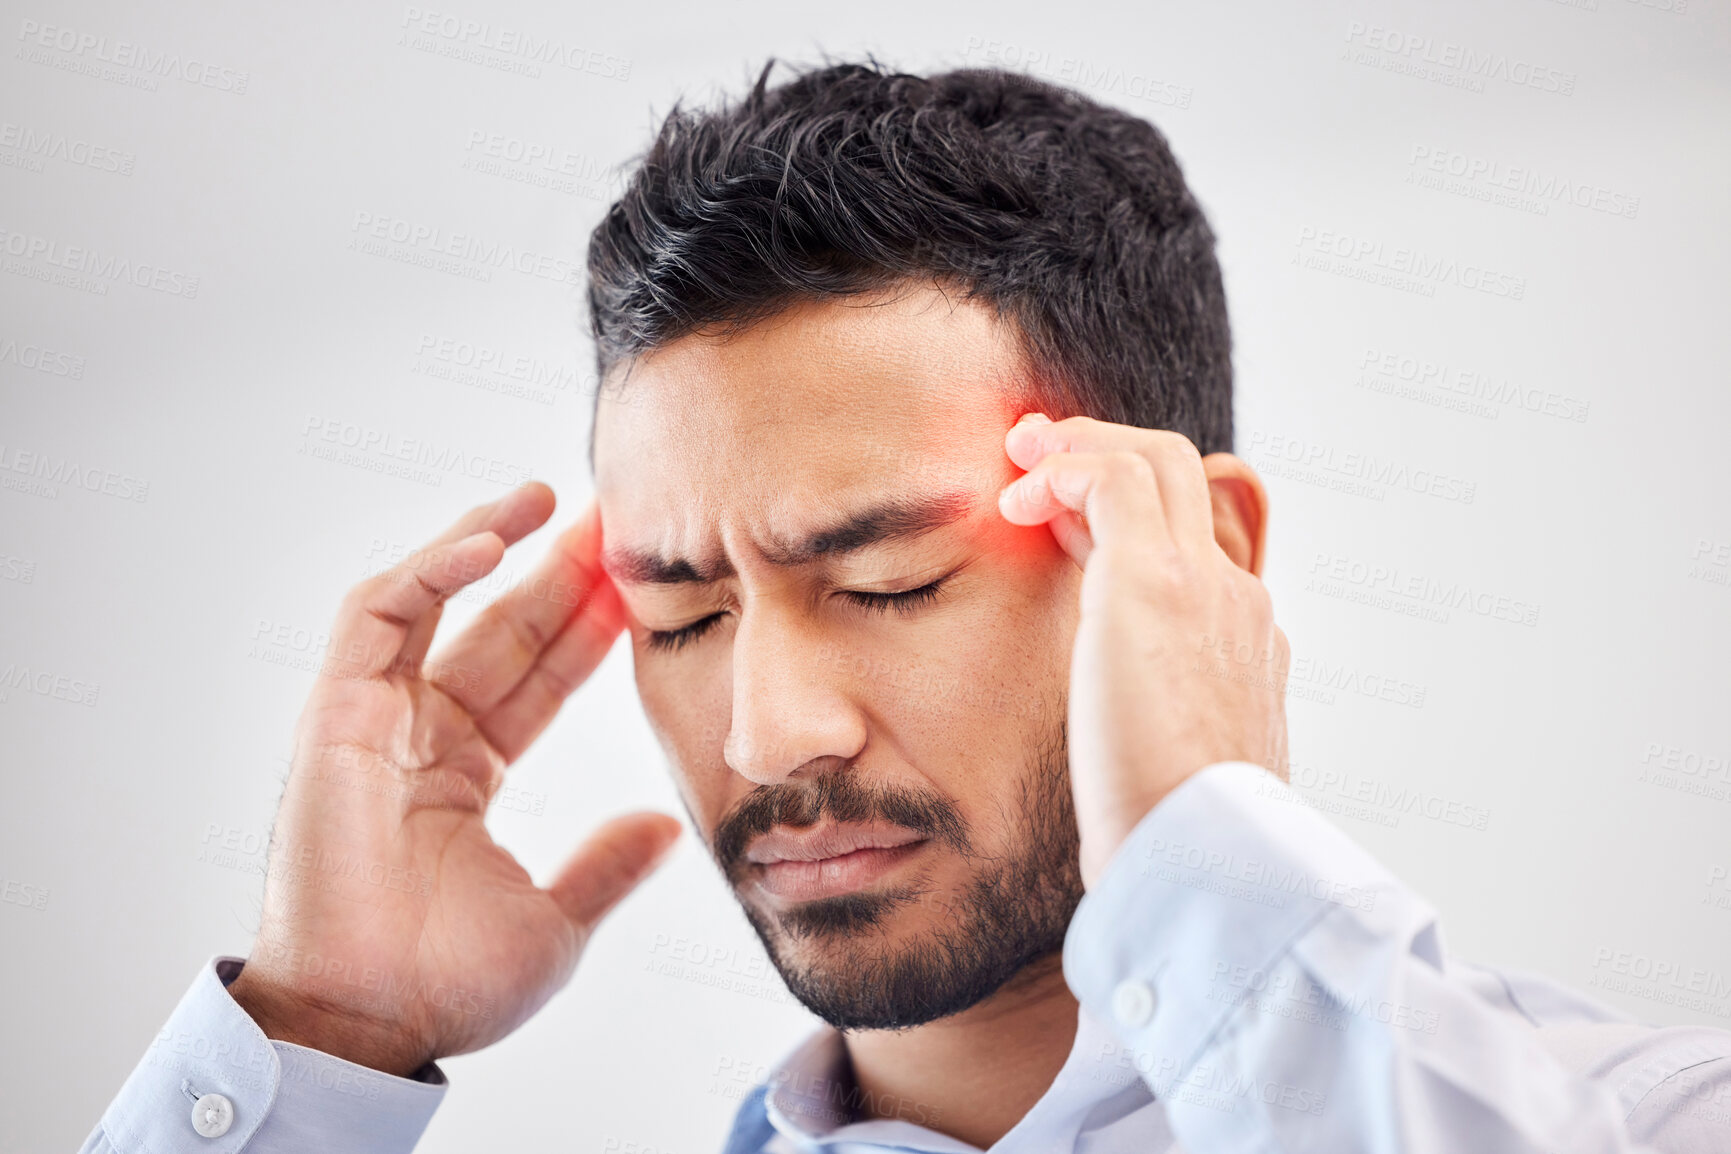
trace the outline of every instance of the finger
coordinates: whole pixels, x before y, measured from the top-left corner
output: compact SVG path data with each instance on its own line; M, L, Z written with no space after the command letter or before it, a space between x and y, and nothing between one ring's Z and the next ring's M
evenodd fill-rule
M1042 458L1035 467L999 492L1000 511L1014 524L1033 525L1049 523L1068 512L1081 515L1092 545L1122 548L1139 544L1171 548L1171 539L1152 466L1140 455L1130 452L1049 454ZM1076 556L1074 539L1054 534L1080 565L1086 561L1086 555Z
M448 545L423 551L420 564L412 569L397 568L356 585L345 598L333 626L324 675L351 678L374 677L405 666L401 659L407 640L426 615L456 591L491 572L503 557L505 545L496 533L486 530Z
M683 827L670 815L642 812L616 817L603 824L570 858L547 890L573 924L586 935L615 905L652 872L666 856Z
M1082 516L1074 512L1067 511L1051 519L1047 524L1059 546L1081 567L1085 567L1087 559L1093 549L1092 537Z
M597 587L605 583L599 560L601 529L598 505L592 501L576 524L562 533L540 565L522 582L487 607L465 631L440 653L436 665L451 675L433 671L431 679L477 717L485 715L511 694L538 664L550 646L565 633L566 625L590 612ZM593 656L597 663L614 637L601 630L578 630L577 637L589 637L601 649Z
M540 482L528 482L499 500L471 509L449 529L429 543L428 549L483 531L492 531L500 536L507 548L546 523L556 506L556 498L551 488ZM443 610L442 602L422 617L404 643L399 661L403 668L418 669L433 641ZM402 565L412 568L420 565L423 551L404 559Z
M426 547L411 554L396 565L350 589L333 625L329 666L334 674L347 677L373 677L393 668L416 669L437 624L438 608L446 597L492 571L502 557L504 548L545 522L556 503L551 488L533 481L495 501L469 510Z
M423 615L409 631L403 643L397 662L399 667L405 669L420 669L425 660L427 651L431 646L443 615L445 603L442 599Z
M1131 451L1145 458L1155 471L1163 505L1175 539L1188 547L1203 548L1214 540L1212 504L1205 470L1195 444L1180 433L1105 422L1080 416L1054 423L1037 414L1024 418L1006 434L1006 452L1019 467L1031 470L1043 457L1055 452L1096 452Z
M552 489L541 481L529 481L495 501L472 508L442 534L429 542L429 547L436 547L484 531L491 531L500 536L506 546L511 546L547 522L556 507L556 498Z
M554 718L567 697L584 682L605 657L624 625L624 609L614 585L603 574L592 588L588 603L568 620L562 630L513 690L476 724L493 747L509 762L519 757Z

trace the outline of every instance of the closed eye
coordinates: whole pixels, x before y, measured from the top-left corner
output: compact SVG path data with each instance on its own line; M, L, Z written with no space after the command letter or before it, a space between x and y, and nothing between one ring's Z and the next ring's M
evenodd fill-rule
M947 581L947 576L918 588L890 593L883 593L852 590L841 591L841 596L871 612L882 613L893 608L900 614L911 613L936 599L939 588Z
M678 629L665 631L651 630L647 636L647 646L654 650L672 652L697 639L710 630L721 619L722 613L716 613Z
M870 613L880 614L893 609L899 614L909 614L937 599L940 587L948 580L947 576L911 590L886 593L855 590L840 590L840 596ZM717 624L725 614L716 613L675 630L650 630L647 636L647 647L658 651L673 652L700 638Z

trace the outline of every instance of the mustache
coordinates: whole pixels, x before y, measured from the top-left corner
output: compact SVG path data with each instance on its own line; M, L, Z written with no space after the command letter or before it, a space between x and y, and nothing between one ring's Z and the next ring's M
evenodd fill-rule
M714 833L712 854L726 878L737 885L748 864L743 857L753 839L777 826L807 827L827 816L838 822L880 821L900 826L949 845L964 856L971 851L966 824L954 802L934 790L867 784L854 773L843 768L804 781L758 786L721 820Z

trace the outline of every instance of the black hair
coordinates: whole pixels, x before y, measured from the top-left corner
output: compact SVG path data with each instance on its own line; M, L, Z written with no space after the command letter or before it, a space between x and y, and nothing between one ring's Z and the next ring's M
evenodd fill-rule
M1214 236L1162 134L1147 121L1023 74L995 69L962 69L924 77L891 70L875 59L813 66L770 88L771 58L746 97L703 112L674 107L590 240L588 304L600 380L629 359L699 330L742 328L803 299L836 298L919 279L954 285L1012 320L1030 376L1027 394L1055 419L1073 415L1182 432L1205 454L1233 448L1230 335Z

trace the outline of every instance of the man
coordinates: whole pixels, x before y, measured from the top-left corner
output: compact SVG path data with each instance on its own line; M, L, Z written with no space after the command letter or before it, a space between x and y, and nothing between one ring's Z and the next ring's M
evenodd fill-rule
M87 1150L409 1150L444 1093L436 1058L483 1048L521 1024L567 981L596 922L651 869L678 832L672 818L642 813L608 822L543 890L487 835L482 819L509 766L625 631L638 687L689 814L791 991L827 1024L742 1105L727 1151L1699 1151L1731 1149L1731 1033L1645 1027L1542 980L1465 967L1448 956L1426 904L1284 787L1287 649L1260 581L1268 502L1232 446L1229 336L1211 234L1162 138L1146 123L1016 75L968 70L927 79L837 64L703 115L676 110L592 240L590 303L604 382L591 445L598 496L533 575L428 660L442 604L552 515L551 491L533 484L472 512L421 553L350 592L303 718L275 833L262 925L250 956L208 966L91 1137Z

